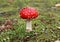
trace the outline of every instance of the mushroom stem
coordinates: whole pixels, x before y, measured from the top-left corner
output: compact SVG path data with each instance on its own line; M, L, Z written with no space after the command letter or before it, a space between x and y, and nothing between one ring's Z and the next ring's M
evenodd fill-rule
M31 20L27 19L26 24L26 32L28 32L32 31L32 25Z

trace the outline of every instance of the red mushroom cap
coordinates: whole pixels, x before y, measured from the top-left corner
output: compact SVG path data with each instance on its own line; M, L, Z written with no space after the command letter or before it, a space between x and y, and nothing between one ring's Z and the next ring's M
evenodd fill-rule
M38 15L38 13L36 9L32 7L26 7L20 10L20 17L24 19L32 19L37 17Z

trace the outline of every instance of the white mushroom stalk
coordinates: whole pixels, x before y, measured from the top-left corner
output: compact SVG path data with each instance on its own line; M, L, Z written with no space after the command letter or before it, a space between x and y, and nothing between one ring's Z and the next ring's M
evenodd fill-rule
M59 7L60 7L60 3L59 3L54 6Z
M26 32L28 32L32 31L32 25L31 20L27 19L26 22Z

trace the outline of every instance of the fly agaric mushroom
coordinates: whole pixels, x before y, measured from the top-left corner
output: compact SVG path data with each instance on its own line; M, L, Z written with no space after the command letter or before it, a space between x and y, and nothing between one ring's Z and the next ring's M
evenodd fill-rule
M31 20L32 19L36 18L38 15L38 13L36 9L32 7L24 7L24 8L20 10L20 17L24 19L26 19L26 31L28 32L32 31L32 27Z

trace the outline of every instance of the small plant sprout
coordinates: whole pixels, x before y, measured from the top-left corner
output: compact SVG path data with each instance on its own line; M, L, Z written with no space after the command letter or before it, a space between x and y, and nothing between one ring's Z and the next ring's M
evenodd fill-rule
M32 31L32 25L31 20L37 17L38 15L38 13L36 9L32 7L25 7L21 9L20 12L20 17L24 19L26 19L26 32L28 32Z

